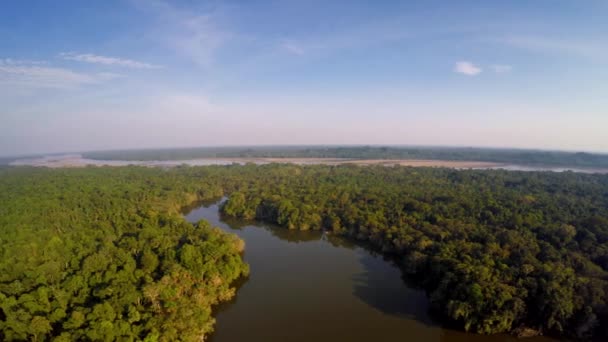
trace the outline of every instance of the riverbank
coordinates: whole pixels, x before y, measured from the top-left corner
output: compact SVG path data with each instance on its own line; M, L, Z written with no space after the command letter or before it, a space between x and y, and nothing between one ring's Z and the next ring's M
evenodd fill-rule
M76 154L77 155L68 155L48 156L36 158L27 158L15 160L8 165L13 166L26 166L56 168L78 168L90 166L111 166L115 167L132 165L150 167L175 167L183 165L194 166L228 165L235 164L243 165L250 163L261 165L275 163L301 165L354 165L367 166L371 165L421 167L438 167L460 169L500 169L512 171L538 171L592 173L608 174L608 169L598 168L589 168L521 165L478 161L434 160L410 159L359 159L337 158L288 158L246 157L224 158L205 158L182 160L159 160L155 161L125 160L106 160L88 159Z
M259 164L282 163L301 165L376 165L393 166L398 165L405 166L438 167L461 168L494 168L503 166L505 164L487 162L469 161L429 160L399 159L359 159L337 158L276 158L254 157L218 158L205 158L182 160L169 160L147 161L131 160L133 161L121 160L100 160L83 158L81 155L62 155L58 156L51 156L36 158L19 159L10 163L11 166L30 166L56 168L75 167L98 166L122 166L135 165L153 167L173 167L181 165L200 166L213 165L245 164L250 163Z

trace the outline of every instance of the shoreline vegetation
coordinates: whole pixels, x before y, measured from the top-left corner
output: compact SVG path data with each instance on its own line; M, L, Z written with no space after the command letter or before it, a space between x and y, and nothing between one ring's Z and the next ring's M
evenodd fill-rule
M210 228L203 220L193 227L181 215L182 209L197 202L228 196L221 210L227 216L271 222L287 228L304 230L327 229L336 234L371 243L376 248L401 260L404 271L425 290L435 310L450 327L483 334L530 332L578 338L607 338L608 314L608 176L572 173L518 172L498 170L460 170L424 167L419 168L343 165L246 165L165 168L129 167L114 168L102 167L52 169L25 167L0 169L0 242L0 339L13 340L40 339L115 339L172 340L176 335L185 340L199 340L213 329L211 306L234 296L233 281L249 273L240 255L243 247L234 237Z

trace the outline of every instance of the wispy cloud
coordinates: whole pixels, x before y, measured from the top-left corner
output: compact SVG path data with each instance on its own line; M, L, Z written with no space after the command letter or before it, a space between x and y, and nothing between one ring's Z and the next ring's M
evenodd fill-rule
M229 33L218 30L215 26L211 15L200 15L202 16L186 17L179 24L179 33L168 39L169 44L201 66L210 66L214 61L216 51L220 48L229 37Z
M0 65L49 65L48 61L28 60L17 60L9 58L4 58L6 59L0 59Z
M379 45L398 42L413 37L412 31L404 28L402 21L394 19L380 22L374 21L357 25L348 26L338 30L331 30L313 34L294 37L280 41L278 45L283 51L298 55L311 54L309 55L329 54L348 49L357 49L366 48L375 45Z
M463 74L469 76L475 76L481 73L482 69L471 62L467 61L458 61L460 62L456 62L453 70L454 72Z
M142 62L133 60L120 58L112 57L90 54L79 54L72 52L59 53L59 57L63 59L94 64L98 64L124 67L142 69L155 69L160 68L160 66Z
M502 43L514 47L539 52L544 52L555 53L563 55L572 55L587 58L608 58L608 46L605 42L590 40L580 40L550 37L546 36L508 36L498 40Z
M134 0L134 4L142 11L149 13L157 19L155 39L160 39L161 43L172 49L177 53L191 60L200 66L208 67L213 64L217 51L225 45L227 41L234 37L233 33L220 27L218 18L222 10L222 6L216 6L214 10L204 11L188 11L180 9L167 2L160 0Z
M491 68L495 73L499 73L499 74L503 73L507 73L511 72L513 68L509 65L499 64L494 64L496 65L492 65Z
M107 81L125 77L125 75L114 73L103 72L95 74L95 75L97 79L103 81Z
M281 48L285 50L290 53L297 55L301 55L305 54L305 48L295 42L291 41L285 41L280 44Z
M109 73L81 73L69 69L56 67L48 66L48 62L33 61L4 59L0 59L0 83L5 84L18 85L39 88L72 88L85 85L95 84L121 77L121 75Z

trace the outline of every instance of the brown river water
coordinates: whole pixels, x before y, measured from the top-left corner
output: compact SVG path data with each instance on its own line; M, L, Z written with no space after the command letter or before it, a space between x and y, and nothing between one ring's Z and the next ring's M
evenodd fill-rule
M292 231L266 224L221 218L216 203L191 210L185 216L191 223L203 219L227 232L235 234L245 241L244 259L250 266L250 276L239 283L236 297L232 301L219 305L214 314L217 320L214 333L209 340L213 342L254 341L266 342L281 341L378 341L513 342L522 340L508 335L497 335L489 336L470 334L445 328L431 318L428 312L429 304L424 292L407 285L400 270L394 263L369 249L345 239L320 232ZM528 342L548 342L552 340L543 336L524 340Z

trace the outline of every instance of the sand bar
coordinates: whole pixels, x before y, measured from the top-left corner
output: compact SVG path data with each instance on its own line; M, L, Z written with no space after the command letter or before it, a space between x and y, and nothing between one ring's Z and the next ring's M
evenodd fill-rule
M64 168L94 166L124 166L133 165L151 167L174 167L182 165L198 166L244 164L251 163L258 164L283 163L302 165L369 165L427 167L441 167L459 169L501 169L513 171L548 171L559 172L570 171L584 173L595 173L608 174L608 169L594 169L574 167L540 166L531 166L475 161L427 160L403 159L358 159L336 158L266 158L262 157L240 158L206 158L183 160L139 161L109 160L97 160L84 158L80 155L69 155L49 156L38 158L21 159L11 162L11 166L27 166L57 168Z

